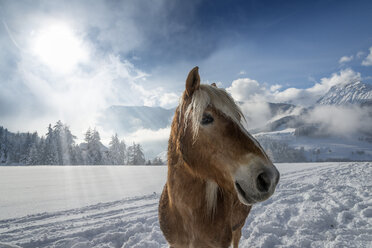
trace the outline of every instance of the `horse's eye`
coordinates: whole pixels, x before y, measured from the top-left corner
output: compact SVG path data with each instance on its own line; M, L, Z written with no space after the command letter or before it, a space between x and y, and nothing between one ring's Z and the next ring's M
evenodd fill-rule
M203 116L201 122L202 125L206 125L212 123L214 120L212 116L208 114L203 114Z

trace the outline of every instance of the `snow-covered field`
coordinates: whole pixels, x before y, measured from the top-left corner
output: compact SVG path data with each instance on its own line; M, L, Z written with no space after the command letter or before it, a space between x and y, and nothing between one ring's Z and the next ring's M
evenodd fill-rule
M73 247L77 248L88 247L168 247L159 228L157 213L158 198L166 178L166 167L108 167L0 167L0 247ZM372 162L354 163L330 163L276 164L281 173L281 180L276 192L268 201L255 205L249 215L242 234L241 247L372 247Z

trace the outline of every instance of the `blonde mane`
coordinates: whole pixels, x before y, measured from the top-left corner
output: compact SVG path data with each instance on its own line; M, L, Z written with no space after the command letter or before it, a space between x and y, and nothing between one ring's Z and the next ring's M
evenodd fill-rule
M193 137L194 141L197 138L199 129L199 124L202 118L203 114L205 110L208 106L212 106L236 123L240 124L242 119L244 119L244 115L240 109L236 104L231 96L223 89L208 85L204 84L201 84L198 90L193 93L192 98L190 103L187 107L184 116L184 128L186 129L190 119L191 120L192 126ZM185 103L183 98L181 98L179 106L179 111L181 112Z

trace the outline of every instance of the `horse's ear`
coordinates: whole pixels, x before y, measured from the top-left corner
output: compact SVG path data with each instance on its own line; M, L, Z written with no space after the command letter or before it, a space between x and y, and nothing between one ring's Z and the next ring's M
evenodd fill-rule
M217 83L212 83L211 86L213 86L217 88L218 88L216 84Z
M193 92L199 89L200 83L200 77L198 71L199 68L196 66L190 71L186 80L186 93L188 97L192 96Z

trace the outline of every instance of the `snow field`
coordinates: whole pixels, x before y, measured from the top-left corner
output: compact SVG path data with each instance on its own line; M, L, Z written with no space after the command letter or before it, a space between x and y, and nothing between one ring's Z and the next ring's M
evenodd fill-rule
M104 202L112 202L126 198L146 195L161 191L166 180L167 170L167 166L26 166L0 167L0 220L25 216L26 215L65 210L79 208Z
M240 247L372 247L372 200L371 196L372 184L372 163L343 163L277 164L278 169L281 173L281 179L275 194L268 201L255 205L248 217L242 233ZM157 208L160 190L154 189L157 193L150 192L139 196L60 211L52 211L11 218L0 218L0 247L72 247L76 248L105 247L168 247L159 228L157 216ZM152 171L154 177L164 175L160 171Z
M159 228L157 216L158 195L150 195L107 203L103 203L76 209L51 213L45 213L8 220L0 221L0 247L5 244L10 244L24 248L35 247L54 247L58 248L71 247L78 248L87 247L159 247L159 243L166 244Z
M330 163L328 164L321 164L307 168L298 164L298 170L285 172L285 167L290 165L278 165L279 169L282 173L281 181L273 197L267 201L255 206L247 220L243 233L243 239L240 244L244 247L372 247L372 200L371 196L372 186L372 163Z

